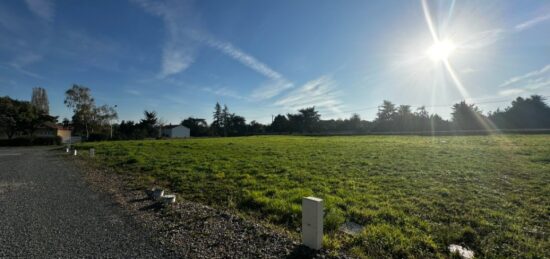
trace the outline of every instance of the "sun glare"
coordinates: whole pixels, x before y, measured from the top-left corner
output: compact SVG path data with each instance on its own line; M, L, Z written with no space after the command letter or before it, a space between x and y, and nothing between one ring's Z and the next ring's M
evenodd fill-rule
M446 61L451 54L453 53L456 48L455 44L453 43L449 40L444 40L442 41L438 41L433 44L427 51L427 56L435 62Z

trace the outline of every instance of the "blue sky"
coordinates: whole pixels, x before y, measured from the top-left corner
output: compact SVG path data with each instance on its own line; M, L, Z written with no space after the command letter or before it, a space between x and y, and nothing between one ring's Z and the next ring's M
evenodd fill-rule
M51 113L61 117L71 117L71 112L63 105L64 91L75 83L90 87L98 104L118 105L119 120L140 120L143 110L155 110L164 121L177 123L189 115L210 119L215 101L227 104L230 110L251 120L270 122L272 114L292 112L307 106L317 106L324 118L345 118L356 112L366 119L373 120L377 105L386 99L398 104L427 105L429 110L448 118L451 104L464 99L479 105L483 112L506 106L514 97L535 94L550 95L550 1L315 1L152 1L145 0L93 1L27 0L26 1L0 1L0 95L29 100L33 87L40 86L46 88L50 99ZM453 50L445 60L432 60L427 52L434 42L451 42Z

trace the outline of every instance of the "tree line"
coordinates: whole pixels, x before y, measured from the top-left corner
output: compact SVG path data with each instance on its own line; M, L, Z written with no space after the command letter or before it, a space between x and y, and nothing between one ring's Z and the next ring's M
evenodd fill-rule
M481 131L499 129L550 129L550 108L542 96L534 95L526 98L519 97L514 100L509 107L485 114L474 104L469 104L464 101L452 105L451 119L446 120L437 114L430 114L424 106L414 110L408 105L398 105L386 100L379 106L375 119L371 121L363 120L359 114L352 114L349 118L323 120L318 110L314 107L301 108L295 113L279 114L273 117L271 123L263 124L253 120L248 123L245 117L230 111L227 105L215 104L210 125L205 118L189 117L178 123L189 128L192 136L240 136L260 134L355 134L378 133L412 133L442 131L458 132L463 131ZM97 105L88 87L75 84L66 91L64 104L74 112L70 120L65 118L60 125L73 128L73 135L80 135L89 140L159 138L159 132L165 125L155 111L144 111L142 120L135 122L130 120L114 123L118 118L115 106ZM34 89L32 102L15 100L8 97L0 97L0 133L10 138L16 135L32 135L40 127L47 123L57 123L57 117L49 116L47 96L44 89Z
M518 97L509 107L484 115L476 105L467 103L463 101L453 105L450 119L446 120L437 114L430 114L425 107L420 107L414 110L408 105L396 105L389 101L384 101L379 107L376 118L371 121L363 120L357 113L346 119L337 119L321 120L321 114L313 107L302 108L295 113L279 114L274 117L271 124L262 124L256 121L246 122L245 117L230 112L228 106L216 103L212 116L212 123L208 124L206 119L202 118L190 117L182 120L180 124L189 128L192 136L240 136L262 134L356 134L379 133L402 133L459 132L470 131L482 132L487 130L510 129L550 129L550 107L545 103L545 99L537 94L527 98ZM133 139L159 136L153 130L161 127L156 123L159 119L149 117L157 113L145 111L144 118L138 124L131 121L123 122L119 125L122 139ZM143 130L146 126L154 132L147 135Z

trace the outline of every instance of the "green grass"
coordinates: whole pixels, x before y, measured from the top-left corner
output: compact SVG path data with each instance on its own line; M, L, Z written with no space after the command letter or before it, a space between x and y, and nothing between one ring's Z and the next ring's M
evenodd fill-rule
M165 185L177 192L184 198L216 206L229 207L296 232L300 225L301 197L312 195L323 198L325 202L325 245L331 248L344 250L354 255L367 258L402 257L422 258L449 257L446 247L450 244L461 244L475 251L477 258L542 258L550 255L550 135L505 135L499 136L438 137L390 136L326 137L299 137L275 136L154 141L135 141L88 143L78 148L96 147L97 160L121 172L135 176L136 182L144 186ZM357 222L366 228L357 236L348 236L336 230L346 220Z

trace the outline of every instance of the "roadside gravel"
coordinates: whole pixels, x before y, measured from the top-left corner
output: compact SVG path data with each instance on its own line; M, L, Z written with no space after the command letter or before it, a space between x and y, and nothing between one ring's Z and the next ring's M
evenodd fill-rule
M31 147L27 148L0 148L0 258L80 258L84 257L119 258L169 258L178 257L175 253L167 249L155 239L124 210L114 203L110 197L99 192L92 190L84 178L84 173L72 163L68 163L61 152L42 147Z
M99 168L85 161L77 160L81 168L87 168L87 180L96 188L102 192L110 193L115 201L121 206L127 209L133 216L153 233L160 242L183 258L347 258L341 254L337 256L325 250L315 251L301 245L286 234L275 231L255 222L243 218L226 211L179 199L175 204L165 207L151 200L146 190L138 189L132 189L128 184L131 180L125 176L117 174L106 168Z

